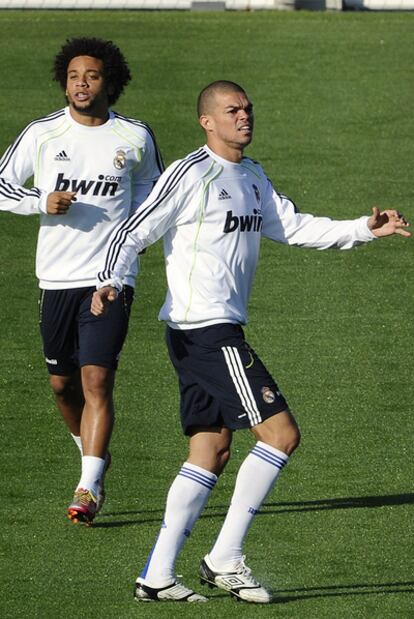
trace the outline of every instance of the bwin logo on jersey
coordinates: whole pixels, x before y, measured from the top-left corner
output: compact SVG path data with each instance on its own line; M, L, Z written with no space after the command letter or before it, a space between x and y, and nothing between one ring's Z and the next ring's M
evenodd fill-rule
M227 211L225 224L223 229L224 233L229 233L234 232L238 229L240 229L240 232L258 232L262 229L263 220L262 216L258 214L258 210L253 208L253 215L240 215L242 216L233 215L233 211Z
M97 181L93 180L65 178L63 173L59 173L57 179L54 191L71 191L83 195L90 193L95 196L101 195L102 196L114 196L118 187L121 177L109 175L105 176L100 174Z

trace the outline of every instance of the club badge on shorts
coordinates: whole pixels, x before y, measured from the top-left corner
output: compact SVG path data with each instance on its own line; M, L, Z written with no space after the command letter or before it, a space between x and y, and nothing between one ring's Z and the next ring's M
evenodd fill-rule
M266 404L270 404L274 403L275 399L275 394L269 387L265 386L261 388L261 391L263 399Z
M114 167L118 170L125 168L126 164L126 155L124 151L122 150L118 150L113 161Z

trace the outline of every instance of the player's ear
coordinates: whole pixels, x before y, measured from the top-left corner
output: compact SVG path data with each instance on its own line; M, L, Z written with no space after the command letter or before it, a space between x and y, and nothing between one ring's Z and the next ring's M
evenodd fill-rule
M199 120L201 127L205 130L203 131L208 132L212 130L212 120L210 116L206 114L202 114L199 118Z

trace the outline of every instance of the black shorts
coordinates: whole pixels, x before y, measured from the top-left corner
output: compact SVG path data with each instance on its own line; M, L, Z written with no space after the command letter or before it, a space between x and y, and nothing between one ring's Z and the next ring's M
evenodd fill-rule
M95 365L116 370L120 353L127 333L130 310L134 294L133 288L126 285L114 303L110 304L106 314L96 317L90 312L91 300L96 287L56 290L42 290L39 302L39 319L45 358L49 373L55 375L68 376L84 365Z
M276 383L254 351L245 340L242 328L234 324L219 324L207 327L187 330L178 330L167 327L166 337L170 358L178 374L181 399L181 422L185 434L190 434L193 426L209 426L226 427L233 430L253 427L269 417L288 408L287 402L280 392Z

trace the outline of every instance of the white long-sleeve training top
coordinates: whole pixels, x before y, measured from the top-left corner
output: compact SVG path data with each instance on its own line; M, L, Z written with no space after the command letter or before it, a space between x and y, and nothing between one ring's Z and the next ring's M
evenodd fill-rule
M91 286L95 284L97 270L101 268L106 252L108 241L114 229L132 214L148 195L163 170L163 163L151 130L145 123L125 117L111 111L107 122L97 127L89 127L75 122L68 107L34 121L25 128L5 153L0 162L0 209L24 215L37 214L41 217L36 256L36 273L41 289L62 289ZM46 211L47 194L55 191L76 191L76 200L65 215L48 215ZM134 260L124 273L125 283L133 286L138 262ZM35 188L27 189L22 185L33 175Z
M98 288L109 285L121 288L129 268L139 251L163 237L168 289L159 317L175 328L193 328L226 322L245 324L247 320L247 305L259 255L260 239L264 236L281 243L321 249L332 248L346 249L375 238L367 225L368 217L345 221L335 221L328 218L299 213L290 199L276 191L259 164L246 157L238 164L222 159L205 146L168 167L140 209L116 230L112 238L103 268L98 275Z

